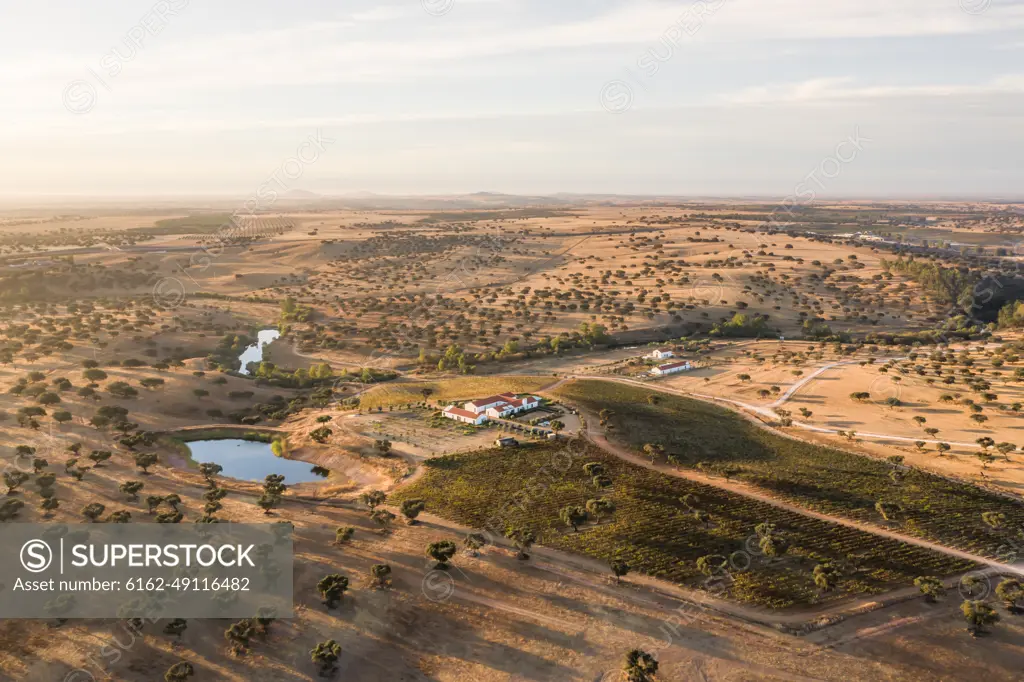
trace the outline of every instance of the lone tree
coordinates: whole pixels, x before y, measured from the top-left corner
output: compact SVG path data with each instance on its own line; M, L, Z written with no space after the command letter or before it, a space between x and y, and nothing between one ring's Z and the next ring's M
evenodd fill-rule
M600 498L587 500L586 507L587 512L595 518L599 522L605 516L610 516L615 512L616 508L615 504L610 500Z
M236 655L241 655L248 651L251 637L255 634L252 621L248 619L243 619L231 625L224 633L225 639L229 641L232 653Z
M8 489L6 494L10 495L14 493L18 487L30 479L30 475L22 471L16 470L12 472L5 472L3 475L4 482Z
M657 661L654 656L640 649L633 649L626 654L625 660L623 668L629 682L653 682L659 666Z
M1001 442L995 446L998 451L1008 460L1008 454L1013 451L1017 450L1017 446L1011 443L1007 442Z
M168 623L162 631L166 634L174 636L180 639L182 635L187 628L187 620L180 618L175 618Z
M138 493L144 488L144 483L139 481L126 481L119 486L119 490L127 496L129 500L135 501L138 500Z
M561 520L567 525L572 528L573 532L578 532L578 526L587 521L587 515L584 509L577 505L569 505L562 509L560 513Z
M90 503L82 508L81 514L91 522L96 522L105 510L105 506L99 503Z
M102 463L110 459L113 453L109 451L93 450L88 456L89 459L94 462L95 467L98 468L102 465Z
M44 518L52 518L52 512L56 510L59 506L59 502L56 497L50 496L52 497L47 497L40 502L40 507L44 512Z
M355 531L353 527L338 527L336 530L335 544L340 545L347 544L351 539Z
M317 644L315 648L311 650L311 661L319 667L318 673L320 677L327 677L332 675L336 670L336 663L340 657L342 652L341 646L335 640L331 639Z
M142 470L144 474L149 474L148 468L155 465L158 461L157 455L152 453L139 453L134 456L135 465Z
M20 510L24 507L24 502L18 499L7 499L0 506L0 522L4 522L15 518Z
M166 524L171 524L180 523L183 518L183 513L179 511L170 511L162 514L158 514L155 519L157 523Z
M400 509L401 513L406 517L409 525L416 525L416 519L419 514L425 510L426 503L421 499L409 499L402 502Z
M435 570L447 570L449 567L449 562L457 551L457 547L454 542L447 540L434 542L427 546L426 554L437 562L434 567Z
M387 498L386 494L382 491L378 490L374 490L360 495L360 500L372 511L385 502Z
M387 533L389 525L395 520L396 516L388 510L382 509L377 509L371 513L370 518L382 528L382 533Z
M665 453L664 445L648 443L643 446L643 452L650 458L652 465L659 459L663 457Z
M268 474L264 480L263 489L265 493L279 495L283 494L287 490L287 486L284 483L285 477L280 474Z
M961 606L961 611L968 625L967 629L974 638L985 632L984 628L999 621L999 615L991 606L984 602L976 600L965 600Z
M838 584L839 572L837 568L830 563L817 564L811 573L816 586L823 592L829 592L834 590Z
M282 498L282 494L286 491L287 487L283 482L285 476L278 474L270 474L265 477L263 488L263 493L256 503L264 510L264 515L269 515L274 508L280 505Z
M788 543L781 537L773 533L768 533L760 537L759 543L759 547L765 556L774 558L782 556L788 550Z
M391 585L391 577L392 570L390 566L386 564L376 564L371 567L370 571L372 579L373 586L384 589Z
M525 561L529 559L528 551L536 540L536 535L532 530L523 528L510 528L506 533L506 537L510 539L517 550L517 559Z
M329 610L335 608L349 585L349 579L341 574L329 574L320 580L317 585L317 589L323 599L323 603Z
M255 621L255 622L260 635L265 637L268 633L269 627L276 618L276 609L269 607L259 607Z
M310 438L318 443L322 444L327 442L333 433L333 430L326 426L322 426L314 430L309 433Z
M628 574L630 570L629 564L622 560L617 559L611 561L609 565L615 578L616 584L620 583L622 577Z
M281 499L280 495L268 493L264 492L257 501L257 505L263 509L265 515L270 515L275 507L279 506Z
M1008 611L1012 613L1016 613L1020 610L1016 603L1024 599L1024 586L1019 579L1013 578L1007 578L998 584L994 593L1003 601Z
M162 496L152 495L146 498L147 505L149 514L154 514L159 506L159 505L163 503L164 499Z
M931 576L922 576L914 579L914 584L924 596L927 603L935 603L943 594L945 589L942 583L938 578Z
M213 480L214 477L222 472L224 468L220 465L215 463L201 463L198 468L200 473L212 487L214 485Z
M999 529L1004 523L1006 519L1005 514L997 512L988 511L982 513L981 517L983 522L991 528L994 529Z
M165 682L183 682L195 674L194 668L191 663L182 661L174 664L168 669L164 675Z

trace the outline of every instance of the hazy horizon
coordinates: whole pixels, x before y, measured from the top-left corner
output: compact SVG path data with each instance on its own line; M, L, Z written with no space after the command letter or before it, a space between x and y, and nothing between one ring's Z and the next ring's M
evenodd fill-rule
M313 193L309 197L282 196L264 209L271 212L285 204L291 209L293 205L321 201L340 201L378 198L383 199L438 199L492 196L515 198L564 199L579 198L583 200L611 199L645 201L654 200L703 202L708 201L767 203L778 203L784 197L768 194L640 194L609 192L564 192L560 191L527 193L504 192L495 190L479 190L468 192L408 194L352 190L354 191ZM243 202L249 195L242 193L95 194L83 193L54 194L38 193L10 194L0 193L0 205L10 205L35 201L41 206L74 202L104 204L130 203L151 201L182 204L199 201L222 202ZM918 202L922 203L969 202L1004 204L1024 204L1024 190L1019 193L1003 195L977 193L973 194L834 195L822 194L806 204L836 202L869 203L885 203Z
M15 20L0 25L0 146L4 151L0 198L228 198L249 196L277 172L280 194L295 188L332 196L360 192L397 196L439 196L486 191L519 195L586 194L779 199L794 194L802 199L1019 200L1024 176L1018 160L1024 148L1024 0L843 0L814 4L785 0L708 0L696 3L647 0L602 0L565 6L530 0L409 0L384 3L311 1L288 9L264 0L203 5L187 0L100 0L85 6L61 0L44 6L18 4ZM281 181L281 168L305 146L308 159Z

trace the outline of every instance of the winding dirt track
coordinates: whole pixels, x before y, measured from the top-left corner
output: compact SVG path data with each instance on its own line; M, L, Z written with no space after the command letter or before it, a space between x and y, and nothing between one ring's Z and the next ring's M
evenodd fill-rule
M598 421L595 416L581 409L586 418L588 440L612 455L636 465L668 475L712 486L754 499L794 513L907 543L976 563L990 570L1011 573L1024 577L1024 560L1012 565L870 524L816 512L773 497L745 484L713 478L692 470L682 470L664 465L654 464L627 449L612 443L594 426ZM548 392L577 379L608 381L641 387L650 390L713 402L729 404L769 418L776 416L772 409L742 402L668 388L656 384L617 377L581 374L564 376L537 390L538 393ZM789 388L770 408L781 406L807 384L828 370L856 361L839 361L819 368ZM858 438L915 442L919 440L883 434L857 433ZM793 421L793 426L819 432L832 433L837 431ZM764 424L752 419L760 428L767 428ZM974 444L956 444L970 447Z
M782 406L805 385L827 371L837 367L857 363L856 361L833 362L818 369L789 388L779 399L767 406L760 406L732 399L662 387L654 383L647 383L623 378L594 375L578 375L583 378L611 381L639 386L652 390L734 406L770 419L778 418L774 409ZM973 448L978 444L952 441L943 441L925 438L916 438L869 432L857 432L856 436L860 439L909 443L922 442L932 444L942 442L959 447ZM793 419L792 427L817 433L838 434L839 430L817 426Z
M667 475L685 479L725 490L757 500L794 513L907 543L973 562L991 569L1008 572L1024 576L1023 562L1012 565L884 528L879 526L816 512L771 496L743 483L713 478L692 470L678 469L666 465L654 464L628 449L612 443L595 425L597 421L596 416L580 410L586 417L587 429L586 438L610 454L636 465ZM672 390L628 380L603 377L582 377L578 378L605 380L639 385L652 390L689 396L702 396ZM551 385L550 390L576 377L570 377Z

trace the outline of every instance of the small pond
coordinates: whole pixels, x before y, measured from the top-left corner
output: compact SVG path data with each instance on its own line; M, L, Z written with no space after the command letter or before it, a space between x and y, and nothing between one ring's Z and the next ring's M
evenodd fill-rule
M221 475L241 480L262 482L268 474L284 474L286 485L324 480L311 471L313 465L309 463L275 456L269 443L236 439L191 441L186 444L190 450L192 460L197 463L216 463L223 467Z
M247 347L239 357L241 364L240 373L244 375L248 375L247 364L250 362L260 362L263 357L263 348L270 343L280 337L280 332L275 329L266 329L258 332L257 337L257 342Z

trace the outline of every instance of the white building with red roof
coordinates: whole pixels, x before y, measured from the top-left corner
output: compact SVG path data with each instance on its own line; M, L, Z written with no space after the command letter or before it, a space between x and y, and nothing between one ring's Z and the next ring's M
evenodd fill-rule
M497 405L487 408L486 415L492 418L502 418L538 407L540 402L539 398L529 395L522 398L513 398Z
M450 406L444 409L442 413L445 417L466 423L479 425L485 422L490 418L503 418L533 409L540 405L541 398L529 395L519 398L513 393L505 393L485 398L466 402L462 407Z
M486 414L473 412L456 406L450 406L444 409L442 413L444 417L469 424L479 425L489 420Z
M467 402L463 406L465 410L471 411L478 414L486 412L489 408L504 404L516 399L516 395L512 393L505 393L485 398Z
M678 361L657 366L651 370L651 374L658 376L672 374L683 371L687 371L692 369L691 363L688 361Z

